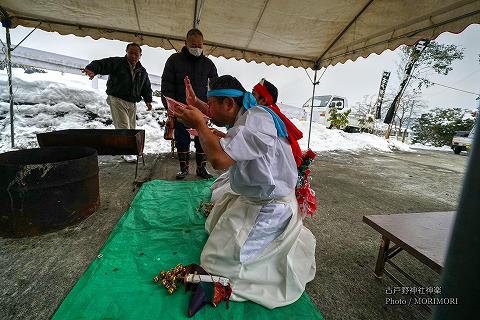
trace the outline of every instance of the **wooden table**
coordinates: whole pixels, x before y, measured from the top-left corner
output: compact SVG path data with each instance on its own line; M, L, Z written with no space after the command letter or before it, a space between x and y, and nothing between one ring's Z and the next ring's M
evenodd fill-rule
M399 285L404 285L385 269L385 264L388 263L417 285L421 285L390 260L396 255L403 250L404 250L429 267L439 274L443 268L447 252L450 236L455 219L455 212L430 212L428 213L416 213L381 215L371 215L363 217L363 221L381 234L382 238L377 259L375 270L375 275L380 278L384 273ZM390 242L394 242L394 246L390 247Z

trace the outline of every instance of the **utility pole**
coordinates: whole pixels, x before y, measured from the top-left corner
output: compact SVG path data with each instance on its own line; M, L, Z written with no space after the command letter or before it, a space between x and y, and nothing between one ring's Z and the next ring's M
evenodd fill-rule
M395 119L395 116L399 105L403 95L407 87L416 66L417 61L429 44L430 40L426 39L422 39L417 42L410 56L408 63L406 64L404 77L400 85L400 89L398 93L394 99L391 106L388 111L386 116L384 122L385 123L389 124L388 128L385 133L385 138L389 139L392 127L392 124Z

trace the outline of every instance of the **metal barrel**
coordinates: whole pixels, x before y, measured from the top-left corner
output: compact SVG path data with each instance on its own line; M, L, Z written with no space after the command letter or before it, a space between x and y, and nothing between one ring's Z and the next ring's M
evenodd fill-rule
M96 211L100 202L99 195L98 158L96 149L84 147L48 147L42 148L13 151L0 154L0 235L10 237L20 237L37 235L73 224L84 219Z
M145 136L145 130L125 129L68 129L58 131L39 133L37 135L37 139L40 147L67 146L77 146L90 147L96 149L99 155L143 155Z

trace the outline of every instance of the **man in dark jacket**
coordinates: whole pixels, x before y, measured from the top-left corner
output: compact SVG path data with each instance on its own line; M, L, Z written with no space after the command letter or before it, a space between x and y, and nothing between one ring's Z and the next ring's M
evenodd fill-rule
M217 78L217 71L213 62L208 58L203 55L203 34L197 29L191 29L187 34L185 44L181 51L170 56L165 65L164 71L162 76L161 89L163 96L170 97L182 103L186 103L186 97L184 79L188 75L194 91L199 100L206 102L206 96L209 79ZM180 165L180 170L175 177L178 179L183 179L188 175L190 143L190 135L185 126L180 121L175 121L174 137L177 148L177 152ZM197 176L207 179L212 177L208 172L206 168L206 156L200 144L198 136L195 136L194 141L196 152ZM167 108L166 100L162 98L163 105Z
M139 61L141 56L141 47L135 43L129 43L126 49L126 56L122 57L111 57L99 60L94 60L82 70L91 80L96 74L105 75L109 75L107 83L107 103L110 107L112 115L113 122L116 129L135 129L136 125L136 104L143 98L149 111L152 109L152 93L151 84L146 70ZM124 156L124 159L129 162L135 160L135 156Z

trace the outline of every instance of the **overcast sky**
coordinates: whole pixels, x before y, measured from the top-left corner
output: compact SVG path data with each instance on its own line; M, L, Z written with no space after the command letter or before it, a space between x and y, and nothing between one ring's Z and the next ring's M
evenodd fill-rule
M374 95L378 93L381 76L384 70L392 72L388 86L387 91L397 91L399 83L396 73L399 61L399 50L392 51L388 50L380 55L372 54L367 59L362 58L333 66L329 66L317 87L316 95L334 94L346 97L351 105L361 101L365 95ZM312 85L304 69L280 67L235 60L211 57L217 67L219 75L230 74L238 78L249 91L263 76L279 88L279 101L287 104L301 106L312 94ZM23 46L89 60L99 59L110 56L119 56L124 55L126 43L120 41L103 39L95 40L89 37L78 37L71 35L64 36L54 33L37 30L21 44ZM470 26L459 34L443 33L436 39L440 43L461 45L465 50L465 56L463 60L453 64L453 70L446 76L434 75L429 80L471 92L480 92L480 24ZM429 107L459 107L471 109L476 108L479 103L474 95L443 88L436 85L423 91L422 99L426 102ZM149 73L161 75L167 58L175 51L143 46L143 54L141 61ZM33 29L18 27L11 30L12 43L16 44ZM1 33L1 38L5 43L5 35L3 27ZM308 70L309 75L313 78L313 70ZM208 41L208 33L204 36Z

